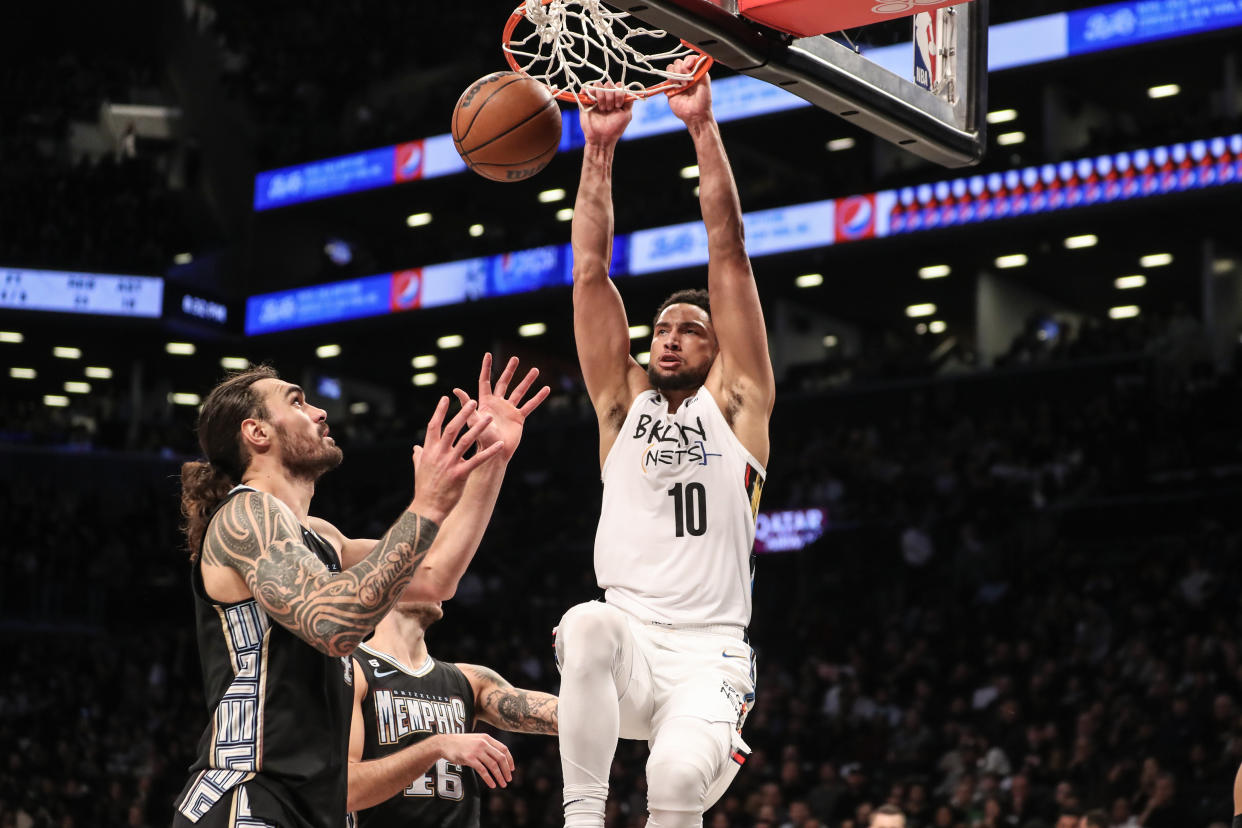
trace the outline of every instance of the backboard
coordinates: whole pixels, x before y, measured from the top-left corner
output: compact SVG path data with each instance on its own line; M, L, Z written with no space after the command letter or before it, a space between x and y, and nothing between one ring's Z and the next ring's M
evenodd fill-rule
M725 66L780 87L926 159L948 167L969 166L981 160L986 144L987 48L988 0L979 0L953 5L956 0L608 0L609 4L698 47ZM878 63L852 43L859 33L878 24L891 28L902 19L912 35L908 61Z

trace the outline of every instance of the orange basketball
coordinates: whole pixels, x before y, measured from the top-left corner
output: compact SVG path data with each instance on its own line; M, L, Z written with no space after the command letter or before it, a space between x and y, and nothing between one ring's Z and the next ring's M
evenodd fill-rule
M471 170L494 181L520 181L535 175L547 165L555 154L561 139L561 116L558 104L546 86L524 75L514 72L497 72L479 79L464 92L454 108L451 129L456 149Z

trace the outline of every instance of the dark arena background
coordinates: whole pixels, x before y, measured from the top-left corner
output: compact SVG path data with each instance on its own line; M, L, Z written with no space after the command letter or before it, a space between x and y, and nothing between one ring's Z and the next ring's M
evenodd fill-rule
M987 153L977 168L939 168L771 87L717 67L712 84L744 211L778 385L768 482L761 507L751 640L759 656L758 703L744 731L754 755L704 821L711 828L863 828L880 805L897 804L916 828L1076 828L1086 810L1103 809L1112 828L1204 828L1229 825L1242 738L1242 6L1234 0L1013 0L992 4ZM531 179L501 185L466 172L446 138L454 102L472 80L505 67L498 40L510 7L494 3L125 0L104 4L26 3L7 27L0 164L0 610L6 648L0 688L0 828L168 825L206 716L177 498L179 462L196 457L196 405L228 369L269 361L326 409L347 460L321 482L313 509L353 536L378 537L411 497L410 451L441 393L472 386L484 351L539 367L554 393L529 424L478 556L428 640L439 659L487 664L520 686L556 692L551 631L566 608L596 596L591 553L600 500L596 425L573 350L568 240L583 146L575 109L564 106L565 140L548 168ZM616 158L617 278L636 328L674 288L705 285L692 143L677 123L637 117ZM557 740L504 734L519 767L509 790L483 793L484 827L562 825ZM609 828L645 823L644 745L622 742L613 773ZM634 330L633 354L648 350L646 328Z

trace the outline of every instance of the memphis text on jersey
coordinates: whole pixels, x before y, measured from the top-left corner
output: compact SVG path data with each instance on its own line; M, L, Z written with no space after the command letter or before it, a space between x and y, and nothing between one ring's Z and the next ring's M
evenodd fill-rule
M469 732L465 702L458 696L447 697L423 694L413 691L376 689L373 694L376 723L377 741L382 745L394 744L410 734L461 734Z

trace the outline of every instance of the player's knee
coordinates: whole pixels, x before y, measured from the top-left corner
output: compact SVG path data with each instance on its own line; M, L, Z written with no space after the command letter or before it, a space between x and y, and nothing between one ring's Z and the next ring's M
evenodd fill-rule
M575 607L566 613L559 625L557 636L557 649L562 669L572 668L611 665L622 645L624 632L624 619L619 617L612 609L599 602L589 602Z
M700 813L703 809L703 799L710 780L706 761L695 761L701 757L685 756L660 756L652 755L647 763L648 803L650 811L670 811Z

